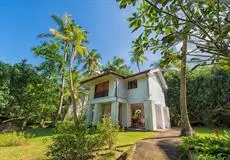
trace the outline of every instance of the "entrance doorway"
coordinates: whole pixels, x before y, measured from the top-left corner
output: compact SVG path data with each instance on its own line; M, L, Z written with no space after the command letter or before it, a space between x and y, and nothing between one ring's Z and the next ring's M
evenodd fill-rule
M145 127L144 109L144 105L141 103L137 103L139 104L132 104L130 105L131 111L131 128L133 128L144 129Z

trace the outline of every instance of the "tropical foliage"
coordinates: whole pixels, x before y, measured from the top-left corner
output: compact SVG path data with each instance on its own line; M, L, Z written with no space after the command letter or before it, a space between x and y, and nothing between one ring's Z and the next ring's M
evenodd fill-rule
M120 58L115 56L114 58L113 56L113 59L107 62L107 64L103 67L103 71L113 71L122 75L126 76L132 74L132 71L129 66L126 65L124 59Z
M230 87L230 72L216 66L210 67L201 67L192 72L188 70L186 74L187 76L187 85L188 83L187 92L189 117L190 121L194 124L212 125L221 126L230 126L230 105L229 101L230 97L229 93ZM180 125L179 92L179 72L175 70L165 72L165 78L166 76L168 87L167 96L167 104L170 109L171 118L174 125Z
M101 63L100 65L100 60L102 59L100 54L96 52L98 51L94 49L88 52L90 53L85 57L84 56L82 60L83 64L83 69L87 75L92 76L98 75L100 73Z
M38 72L34 66L27 64L25 60L14 65L7 64L1 63L0 77L1 89L0 94L1 98L0 112L0 116L2 120L7 119L20 119L24 121L23 125L25 126L28 121L39 122L45 120L51 119L52 114L56 110L55 108L56 102L55 97L57 97L57 89L58 87L56 81L48 78Z
M90 159L93 157L93 153L97 150L95 149L100 149L106 146L107 145L111 148L115 143L119 130L119 128L114 127L111 123L111 119L109 118L105 118L102 120L103 121L98 123L96 128L92 128L90 129L86 127L85 121L81 120L78 119L78 120L75 124L71 123L65 123L58 126L56 130L56 135L52 138L53 140L53 144L51 144L50 149L48 153L52 159L57 160L55 159L72 160L78 159L81 160Z
M141 33L133 43L133 49L134 51L155 53L160 52L162 56L161 61L161 65L165 65L174 64L178 66L178 61L180 61L180 95L181 129L181 135L192 135L193 132L188 119L186 89L186 62L188 62L187 55L191 56L190 61L197 63L196 67L202 65L218 63L223 60L225 64L229 65L230 59L229 50L230 52L229 33L229 25L230 27L229 18L229 5L224 2L209 0L208 1L172 0L165 1L159 0L116 0L119 2L120 8L125 8L129 5L137 5L137 9L128 20L129 22L129 27L135 31L139 29ZM188 49L188 42L194 46L189 50ZM180 50L175 47L180 46Z
M130 60L132 63L136 63L139 73L141 71L140 66L141 64L142 66L144 62L147 61L147 58L144 53L141 52L141 53L134 51L131 56Z
M230 147L229 149L230 141L230 137L229 133L225 132L226 133L222 136L217 136L219 135L207 137L198 137L200 136L192 137L187 137L182 139L182 142L181 147L184 153L189 156L195 158L193 159L202 160L222 160L229 159L230 157Z

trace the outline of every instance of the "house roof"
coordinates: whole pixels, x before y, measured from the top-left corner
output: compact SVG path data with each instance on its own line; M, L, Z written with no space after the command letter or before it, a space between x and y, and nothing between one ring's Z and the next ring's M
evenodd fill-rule
M104 72L98 75L84 80L79 83L83 84L93 80L100 78L104 76L112 74L111 75L121 76L120 77L124 78L126 77L113 71L107 71L105 72Z
M124 76L113 71L107 71L98 75L84 80L79 83L83 84L89 82L102 77L108 75L113 75L118 76L124 79L127 79L132 78L137 76L146 74L147 75L149 73L157 73L157 75L158 75L162 85L165 89L167 89L167 85L162 73L160 69L161 68L157 68L153 69L149 69L141 72L135 73L129 76Z
M120 77L124 79L126 79L140 75L145 74L151 71L151 69L146 70L141 72L135 73L129 76L124 76L113 71L107 71L99 75L86 79L80 82L82 84L86 83L90 81L93 81L94 80L110 74L113 75L119 76Z

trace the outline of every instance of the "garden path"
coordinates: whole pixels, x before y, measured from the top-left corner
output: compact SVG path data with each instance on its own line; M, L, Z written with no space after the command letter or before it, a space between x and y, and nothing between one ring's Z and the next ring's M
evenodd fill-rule
M180 155L178 146L180 142L180 134L179 129L170 129L170 130L159 132L156 136L148 138L141 140L136 143L126 152L120 157L119 156L118 160L176 160L178 159Z

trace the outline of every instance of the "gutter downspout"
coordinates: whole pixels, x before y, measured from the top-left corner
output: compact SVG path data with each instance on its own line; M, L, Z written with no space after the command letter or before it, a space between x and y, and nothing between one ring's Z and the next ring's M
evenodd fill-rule
M115 92L116 102L118 99L118 80L116 79L115 78L116 82Z
M147 74L147 90L148 96L148 100L150 100L150 90L149 85L150 87L149 82L149 74L147 72L146 76Z

